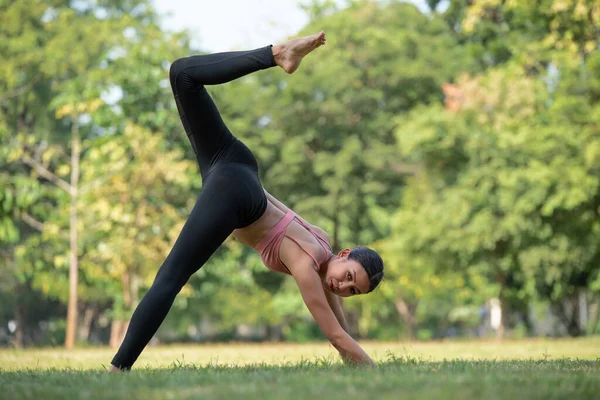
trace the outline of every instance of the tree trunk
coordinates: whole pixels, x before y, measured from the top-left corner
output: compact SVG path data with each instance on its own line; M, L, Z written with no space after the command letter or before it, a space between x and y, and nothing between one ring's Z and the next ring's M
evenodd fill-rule
M363 338L367 336L368 332L362 332L360 328L359 319L359 313L352 311L345 311L346 320L348 327L350 335L359 339Z
M129 324L129 321L119 320L113 320L111 326L111 332L109 342L110 347L115 348L119 347L123 340Z
M578 337L583 335L584 331L580 325L581 319L581 307L579 291L577 291L562 302L561 306L563 309L564 323L570 336L574 337ZM570 310L566 310L566 308L570 308Z
M78 191L79 171L80 149L80 138L77 115L73 120L71 162L71 174L70 193L71 197L70 218L70 252L69 275L69 296L67 314L67 321L65 347L71 350L75 344L78 315L78 311L77 307L78 301L77 297L78 275L78 244L77 225L78 219L77 213Z
M126 272L122 275L122 289L124 308L130 312L139 301L138 290L138 281L137 277L134 273ZM119 346L123 340L130 322L129 318L125 320L122 317L114 319L111 325L111 333L109 343L111 347L115 348Z
M529 311L529 303L528 305L527 303L523 305L522 310L522 316L523 322L526 328L527 334L529 336L533 336L535 333L534 325L532 321L530 309Z
M130 275L127 271L121 275L122 285L122 287L123 301L125 309L130 309L131 305L131 301L130 280Z
M499 340L503 340L509 319L509 315L510 311L508 306L508 302L506 298L506 276L502 275L497 276L497 281L500 285L500 289L498 297L501 312L500 313L500 321L499 326L496 333L496 338Z
M333 234L332 247L334 252L339 250L341 247L339 243L339 221L338 212L340 211L335 210L333 216Z
M570 336L575 337L582 336L585 332L585 327L580 327L580 305L579 290L574 294L564 298L551 304L551 308L554 313L567 331Z
M595 335L596 333L600 315L599 311L600 307L600 296L596 296L590 302L589 309L588 332L589 335Z
M509 315L510 311L507 305L508 303L504 297L501 289L501 293L499 297L500 307L501 311L500 324L496 334L496 338L500 340L504 339L508 325Z
M395 301L396 308L399 314L406 323L407 325L407 332L409 340L414 340L415 336L415 316L418 305L418 301L412 304L407 304L403 299L399 299Z
M588 329L587 330L589 319L589 313L588 290L585 288L581 288L579 294L578 298L579 310L579 326L582 333L584 335L587 333Z
M13 335L12 343L14 347L19 348L24 348L24 332L26 324L26 314L24 308L23 303L17 300L15 303L14 313L16 325ZM18 285L16 291L16 298L19 299L24 288L20 285Z
M282 328L280 324L274 324L276 325L268 324L267 323L265 330L265 334L266 340L270 341L271 342L280 342L282 339Z
M89 338L92 324L95 313L94 307L89 306L84 309L82 320L78 332L78 338L87 342Z

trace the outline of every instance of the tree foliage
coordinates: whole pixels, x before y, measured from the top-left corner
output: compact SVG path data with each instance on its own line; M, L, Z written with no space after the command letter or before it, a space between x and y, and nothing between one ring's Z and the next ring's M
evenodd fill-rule
M571 22L556 14L557 1L543 11L527 2L514 2L504 8L498 1L470 7L463 25L466 32L475 32L487 23L499 23L489 13L507 15L502 29L523 33L522 15L545 17L549 32L542 32L538 25L523 49L516 49L513 60L476 77L463 77L454 87L460 98L450 105L417 109L400 122L397 134L400 151L424 167L422 175L409 185L405 199L418 198L419 202L407 201L398 213L402 228L396 232L397 237L409 244L411 254L432 254L435 268L468 274L477 269L490 281L498 284L497 292L506 306L522 307L535 296L548 300L566 323L569 334L582 334L586 328L578 325L576 312L565 312L565 301L578 302L580 293L586 293L598 276L598 239L599 190L597 149L598 105L594 95L597 54L586 54L587 30L581 28L577 16ZM549 59L546 45L550 39L564 44ZM573 29L573 34L565 33L563 29ZM532 59L538 68L532 70Z
M329 231L334 250L367 244L383 254L387 278L374 294L345 302L353 330L366 338L441 337L456 328L467 334L479 323L478 308L493 296L501 299L507 328L519 319L530 327L532 302L549 303L572 336L584 333L578 308L582 297L596 302L600 290L599 253L600 106L599 10L594 1L575 0L446 2L429 1L427 14L402 1L347 1L347 5L313 0L302 4L312 20L299 34L325 30L329 39L290 76L275 68L209 89L231 131L250 147L259 160L261 180L269 191L311 222ZM35 303L44 302L49 320L59 318L69 298L69 228L77 233L78 286L81 333L111 320L114 345L138 299L144 294L171 247L201 187L198 170L170 92L167 67L174 59L196 53L186 32L164 32L148 0L63 1L19 0L0 4L0 176L0 269L4 277L0 289L0 319L17 319L18 325L31 331L41 317ZM172 340L192 335L187 328L210 322L215 332L231 337L241 324L267 327L270 336L297 340L318 337L292 280L268 271L253 251L230 238L185 287L158 336ZM77 153L79 180L73 181L73 153Z

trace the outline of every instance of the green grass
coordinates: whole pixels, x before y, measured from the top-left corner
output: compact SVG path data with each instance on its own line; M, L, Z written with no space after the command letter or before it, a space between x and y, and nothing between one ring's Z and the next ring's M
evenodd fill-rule
M357 399L512 399L600 399L600 338L572 340L550 340L461 342L405 343L364 343L364 347L379 364L379 368L371 369L343 367L338 361L331 347L321 343L299 345L281 344L266 344L256 345L234 344L150 347L142 354L134 370L126 374L107 374L102 366L109 363L112 353L110 349L80 349L70 352L58 349L0 350L0 399L155 399Z

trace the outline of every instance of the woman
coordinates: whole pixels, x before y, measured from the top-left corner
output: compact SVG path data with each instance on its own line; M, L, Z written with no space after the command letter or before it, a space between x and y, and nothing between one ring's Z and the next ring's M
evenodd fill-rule
M224 83L262 69L278 66L290 74L298 68L304 56L326 42L324 31L310 36L293 39L281 45L266 47L250 51L229 52L183 58L173 62L170 71L170 81L181 119L196 155L203 181L201 193L172 250L159 270L153 284L134 312L124 340L112 361L111 371L127 370L131 367L165 318L176 296L188 280L232 233L242 243L252 247L260 254L265 265L272 270L293 275L304 301L319 326L345 361L361 364L374 364L369 357L349 335L338 297L368 293L374 289L383 277L383 263L378 254L367 248L346 249L333 256L327 234L321 229L306 222L264 190L259 180L257 162L251 151L229 131L204 86Z

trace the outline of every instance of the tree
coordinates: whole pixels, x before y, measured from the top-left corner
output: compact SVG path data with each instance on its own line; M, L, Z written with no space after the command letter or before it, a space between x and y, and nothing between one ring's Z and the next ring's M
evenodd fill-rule
M282 82L278 71L269 72L258 82L260 97L254 104L264 105L253 114L253 125L239 135L255 145L261 161L263 180L273 193L293 205L298 204L298 210L330 232L335 249L352 244L372 242L387 232L385 213L398 205L397 200L403 177L414 172L403 164L389 144L393 142L393 122L395 115L409 110L419 104L428 103L441 97L440 85L463 68L465 61L442 20L435 17L431 20L411 5L396 3L385 5L364 1L352 3L349 8L311 23L304 32L322 29L332 33L326 46L314 53L318 60L304 64L296 73ZM261 134L261 142L254 138Z
M595 152L596 140L588 124L595 125L593 121L578 122L567 112L562 101L547 103L548 94L541 79L527 76L526 70L514 64L474 79L461 81L460 86L464 101L458 112L433 109L416 113L398 131L399 142L403 151L425 165L428 172L422 179L429 180L431 189L417 205L401 212L406 226L418 226L418 231L408 229L402 233L415 252L420 251L434 256L448 268L462 272L482 267L489 279L499 284L498 294L506 311L510 304L522 308L535 293L558 304L581 288L586 288L597 273L598 247L595 243L599 184L595 162L590 164L588 152ZM585 108L584 99L569 98L566 94L561 99L572 105L574 101ZM580 329L570 328L569 332L575 336L581 333Z
M25 0L9 4L2 14L5 19L2 32L9 45L5 49L11 61L1 78L6 90L2 98L4 106L2 110L8 122L1 138L10 145L6 155L10 174L6 179L12 182L20 182L19 176L30 176L30 180L40 182L37 186L47 197L46 207L34 206L29 199L30 209L20 209L15 206L6 211L13 226L18 227L24 222L42 233L41 237L31 236L22 242L41 247L22 248L11 262L16 262L18 272L32 270L19 263L31 261L46 273L36 273L32 283L48 294L52 293L62 299L60 291L49 287L41 277L51 275L61 268L66 242L60 232L68 225L69 232L69 269L70 283L66 346L74 346L77 321L77 295L80 249L78 234L83 228L80 223L78 211L89 207L79 201L83 191L78 182L86 155L96 139L107 134L111 128L104 128L110 117L114 128L123 128L126 124L117 105L105 105L102 99L108 92L121 86L127 89L126 77L116 71L131 70L134 61L120 62L128 50L148 49L148 45L139 42L144 35L154 35L153 46L161 46L162 51L152 54L158 58L151 67L166 75L165 61L171 56L164 53L167 41L178 42L184 35L156 40L160 32L156 27L152 8L144 0L131 2L108 1L101 4L80 2L74 7L69 2L57 1L52 4ZM149 101L139 101L137 117L147 115ZM70 219L63 221L61 211L63 204L70 204ZM164 93L166 88L156 85L152 93ZM53 184L68 195L48 189ZM93 181L87 189L98 183Z

